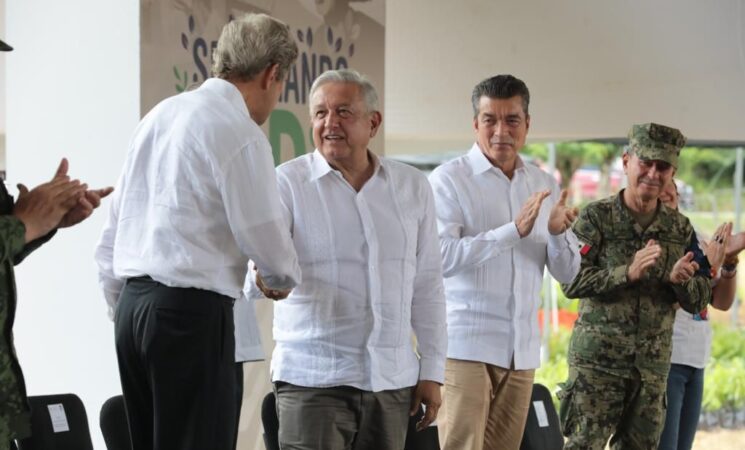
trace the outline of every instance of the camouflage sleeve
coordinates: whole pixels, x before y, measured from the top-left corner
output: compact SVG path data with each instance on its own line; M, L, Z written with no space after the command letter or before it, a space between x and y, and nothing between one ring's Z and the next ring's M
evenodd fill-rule
M705 273L698 271L691 279L681 284L672 284L671 286L681 307L686 311L693 314L698 313L708 306L712 298L712 291L710 279ZM686 224L690 234L690 241L696 240L695 233L689 222ZM692 251L689 247L686 251Z
M0 256L3 261L7 261L14 262L18 255L22 253L25 243L25 227L19 219L9 214L7 215L0 215Z
M626 274L627 268L625 261L617 265L609 267L601 266L599 262L603 238L602 219L596 213L597 208L590 205L582 211L572 228L579 241L581 258L580 270L572 282L561 284L564 293L569 298L594 297L598 300L603 300L599 296L626 284L627 280Z
M19 253L14 256L13 264L17 265L20 264L25 258L27 256L32 252L51 239L55 235L57 230L55 229L50 232L46 235L36 239L26 244Z

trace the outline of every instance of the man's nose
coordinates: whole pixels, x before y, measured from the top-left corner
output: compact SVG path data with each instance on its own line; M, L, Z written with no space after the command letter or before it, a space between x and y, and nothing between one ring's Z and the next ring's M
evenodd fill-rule
M338 125L339 121L339 116L334 112L330 112L326 115L325 126L328 127L332 127Z
M494 128L494 135L497 136L501 136L507 134L507 128L503 123L502 121L497 121Z

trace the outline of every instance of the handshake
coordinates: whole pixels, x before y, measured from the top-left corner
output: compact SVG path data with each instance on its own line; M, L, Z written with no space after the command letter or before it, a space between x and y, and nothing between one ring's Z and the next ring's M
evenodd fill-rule
M254 265L254 270L256 271L255 282L256 286L262 293L266 297L273 300L283 300L288 296L292 289L283 290L279 289L271 289L266 286L263 281L257 269Z

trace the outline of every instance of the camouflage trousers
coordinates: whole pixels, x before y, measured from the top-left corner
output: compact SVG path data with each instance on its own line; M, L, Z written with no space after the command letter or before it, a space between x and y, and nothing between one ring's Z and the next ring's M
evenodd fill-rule
M665 419L666 399L666 376L652 373L641 373L635 369L630 370L625 376L619 376L591 367L570 366L568 379L559 393L560 405L560 415L563 432L568 439L564 450L603 450L612 434L610 445L612 450L656 450Z

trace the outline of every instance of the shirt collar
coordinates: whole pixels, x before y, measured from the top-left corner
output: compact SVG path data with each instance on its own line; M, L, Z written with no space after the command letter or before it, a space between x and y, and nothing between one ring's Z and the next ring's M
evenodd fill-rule
M315 149L311 157L311 181L314 181L322 177L333 170L319 150Z
M477 142L475 143L467 154L468 161L474 174L481 174L493 168L494 169L501 171L493 165L483 153ZM516 164L516 172L524 169L525 165L519 154L518 153Z
M223 79L214 77L208 79L202 83L198 90L203 90L215 93L227 101L239 111L245 112L249 118L251 117L242 95L236 86L232 83Z
M318 149L316 148L311 157L311 173L310 180L314 181L335 170L330 166L328 162ZM368 154L371 158L374 165L374 170L373 177L378 175L385 176L386 169L385 167L387 162L368 150Z

